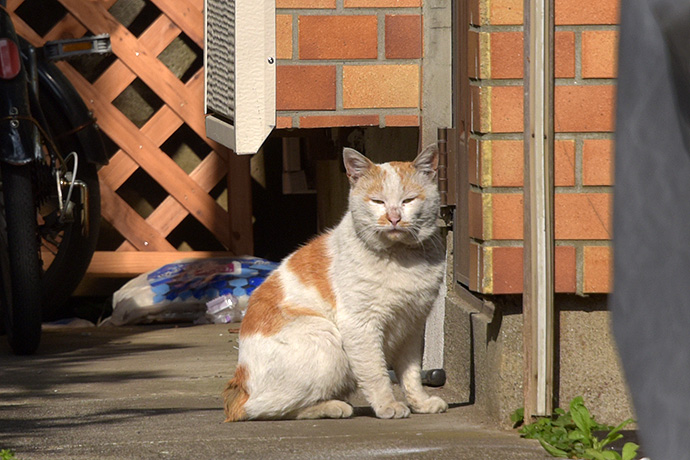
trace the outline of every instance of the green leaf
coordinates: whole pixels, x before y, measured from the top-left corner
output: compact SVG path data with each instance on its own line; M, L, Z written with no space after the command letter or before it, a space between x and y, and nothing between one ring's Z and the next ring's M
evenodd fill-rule
M634 459L637 454L639 447L638 445L632 442L628 442L623 446L622 453L622 460L634 460Z
M630 418L625 420L618 425L614 428L608 433L607 438L620 432L627 425L635 422L634 419Z
M554 457L565 458L569 458L568 453L549 444L540 438L539 441L542 446L548 453Z
M578 430L573 430L575 431L570 431L567 436L569 440L576 441L581 441L585 439L585 434Z
M614 428L611 429L603 441L602 446L608 445L610 443L622 438L624 436L620 432L624 427L631 423L634 423L634 421L631 417L618 425Z
M621 456L616 451L610 450L605 450L607 451L603 451L604 458L607 460L621 460Z
M519 408L510 415L510 419L513 424L513 428L516 428L521 425L524 421L524 408Z
M587 449L585 452L587 456L593 460L621 460L621 456L617 452L610 450L603 451L599 451L594 449Z
M592 421L591 416L589 412L585 406L581 402L581 397L579 405L574 399L571 403L571 415L575 424L579 430L584 433L587 438L591 438L591 433Z
M604 447L609 444L613 442L622 438L623 438L623 434L619 433L612 434L610 432L602 442L601 440L601 447Z

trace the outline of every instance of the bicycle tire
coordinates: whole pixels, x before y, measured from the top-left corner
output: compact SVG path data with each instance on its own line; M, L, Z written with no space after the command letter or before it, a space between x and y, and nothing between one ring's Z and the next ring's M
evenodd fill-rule
M9 307L4 309L4 320L5 328L12 351L20 356L34 353L39 346L41 334L41 294L40 290L41 274L41 265L38 249L39 245L37 233L36 205L34 201L34 191L32 165L17 166L5 163L0 166L2 176L4 209L5 215L11 286L11 301Z

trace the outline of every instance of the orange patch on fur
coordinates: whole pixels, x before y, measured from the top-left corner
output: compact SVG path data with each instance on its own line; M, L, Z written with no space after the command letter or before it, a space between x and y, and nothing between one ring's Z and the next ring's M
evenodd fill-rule
M247 310L240 327L240 337L260 333L266 336L273 335L281 330L284 324L284 318L280 310L280 304L284 301L284 296L281 284L277 274L272 274L253 292L249 299Z
M260 285L250 298L246 313L241 323L239 334L240 338L250 335L259 334L266 336L276 335L290 320L300 316L323 316L309 308L296 307L286 304L279 278L275 273ZM334 305L334 296L330 290L332 296Z
M307 316L324 317L323 315L313 310L308 308L289 306L285 306L282 310L284 315L293 319L297 317L303 316Z
M334 308L336 304L335 297L328 275L331 259L328 253L327 239L329 235L325 234L315 238L292 255L287 262L287 268L295 274L300 281L304 285L316 288L320 296Z
M402 179L407 176L413 175L417 171L412 162L406 162L394 161L389 163L398 173Z
M415 179L417 170L415 167L413 162L390 162L390 164L398 174L400 178L403 189L407 192L415 192L420 198L424 198L423 188Z
M372 195L378 194L382 192L386 173L379 165L373 165L364 176L360 178L356 186L365 190L366 194L364 198L367 199Z
M226 418L225 422L231 422L245 420L247 416L244 406L249 398L246 386L247 381L249 376L248 371L245 366L240 364L236 368L234 376L228 383L223 393L224 403L224 407Z

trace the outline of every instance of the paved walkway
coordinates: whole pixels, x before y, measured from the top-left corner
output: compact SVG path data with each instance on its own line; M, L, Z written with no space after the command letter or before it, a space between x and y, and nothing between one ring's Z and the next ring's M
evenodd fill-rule
M539 460L548 458L536 442L521 439L514 433L487 429L468 420L467 409L458 406L440 415L415 415L403 420L378 420L364 407L356 407L357 416L347 420L252 422L224 424L220 393L232 372L236 358L236 334L232 325L178 326L145 326L114 328L62 329L45 330L39 353L31 357L17 357L10 354L4 337L0 337L0 449L13 449L19 459L261 459L366 459L381 458L497 460Z

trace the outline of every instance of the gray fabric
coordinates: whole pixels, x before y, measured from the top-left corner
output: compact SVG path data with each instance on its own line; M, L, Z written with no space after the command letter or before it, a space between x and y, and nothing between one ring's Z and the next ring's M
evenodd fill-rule
M690 24L690 3L686 0L624 0L622 4L617 109L614 209L614 291L611 304L614 332L639 423L641 440L646 454L653 460L675 460L690 459L690 148Z

